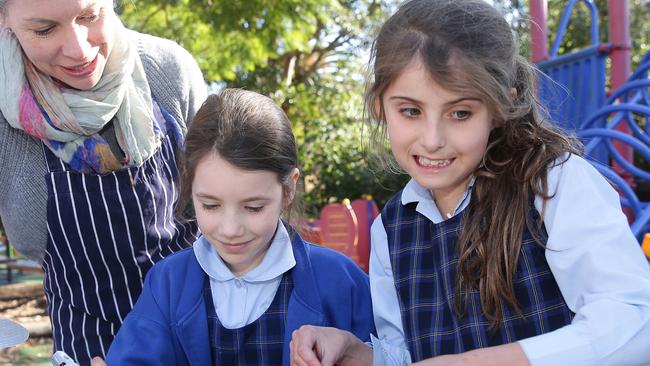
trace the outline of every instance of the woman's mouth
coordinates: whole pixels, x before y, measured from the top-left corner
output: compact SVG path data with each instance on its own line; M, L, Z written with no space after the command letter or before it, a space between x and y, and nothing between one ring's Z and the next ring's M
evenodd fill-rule
M84 77L90 75L95 71L99 56L98 58L98 53L92 61L70 67L61 66L65 73L73 77Z

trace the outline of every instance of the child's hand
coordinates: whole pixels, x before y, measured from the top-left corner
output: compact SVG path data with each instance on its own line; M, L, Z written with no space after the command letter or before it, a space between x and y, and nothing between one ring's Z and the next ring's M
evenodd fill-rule
M531 366L519 343L512 343L478 349L458 354L448 355L444 355L431 358L412 364L411 366L499 366L503 365L516 366Z
M100 357L94 357L91 361L91 366L106 366L106 364L102 358Z
M439 356L421 361L416 363L411 364L411 366L468 366L472 365L469 359L465 358L463 354L459 354L455 355L447 355ZM480 365L479 361L476 365Z
M290 358L292 366L322 366L345 365L348 361L350 365L371 365L372 361L372 353L370 349L357 338L349 332L329 327L320 327L305 325L292 333L292 340L290 344L291 357Z
M339 330L333 328L317 327L308 325L304 325L292 333L292 339L290 343L291 366L327 366L334 365L340 356L344 347L343 343L340 339Z

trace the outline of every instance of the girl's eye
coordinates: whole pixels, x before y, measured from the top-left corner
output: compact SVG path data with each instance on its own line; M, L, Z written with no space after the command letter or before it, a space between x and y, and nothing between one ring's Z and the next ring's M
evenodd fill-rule
M452 118L458 120L464 120L468 119L471 115L471 112L463 110L452 111L451 114Z
M417 108L410 107L408 108L403 108L399 110L400 113L408 117L414 117L419 115L420 114L420 110Z
M202 208L209 211L211 210L215 210L221 206L217 204L204 204L206 203L202 204Z
M247 206L244 208L250 212L255 213L261 212L264 208L264 206Z

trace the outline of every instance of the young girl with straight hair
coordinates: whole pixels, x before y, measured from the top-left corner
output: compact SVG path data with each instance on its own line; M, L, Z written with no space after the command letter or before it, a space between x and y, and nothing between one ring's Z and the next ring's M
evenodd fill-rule
M518 55L513 33L501 13L481 0L413 0L405 3L382 27L372 49L374 77L368 89L366 102L380 149L389 141L396 164L413 179L385 205L372 227L370 277L375 323L379 337L372 339L373 350L349 333L330 328L304 327L294 334L292 344L293 365L406 365L420 360L422 365L645 365L650 364L650 270L620 208L619 195L580 154L580 144L550 125L542 115L535 94L535 73L527 61Z
M195 216L202 234L191 248L170 256L153 267L146 278L142 294L117 335L109 351L106 364L114 365L289 365L289 347L292 331L306 324L337 327L351 332L362 339L368 338L373 326L368 278L359 267L346 257L332 250L304 242L290 223L299 223L299 212L296 195L299 175L296 143L286 114L269 98L253 92L236 89L227 89L216 95L210 96L197 113L186 137L178 212Z

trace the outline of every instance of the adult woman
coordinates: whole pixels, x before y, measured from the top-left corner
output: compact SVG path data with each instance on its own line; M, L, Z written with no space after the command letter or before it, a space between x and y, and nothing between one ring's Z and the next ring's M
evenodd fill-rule
M177 196L174 180L177 174L175 155L180 148L186 127L207 94L199 68L189 54L175 43L124 29L114 12L112 0L0 0L0 197L0 214L10 241L22 254L41 262L46 275L44 283L53 329L54 349L67 351L80 364L88 364L91 357L104 354L123 320L139 295L145 273L158 260L189 245L195 238L196 226L175 222L172 213Z

